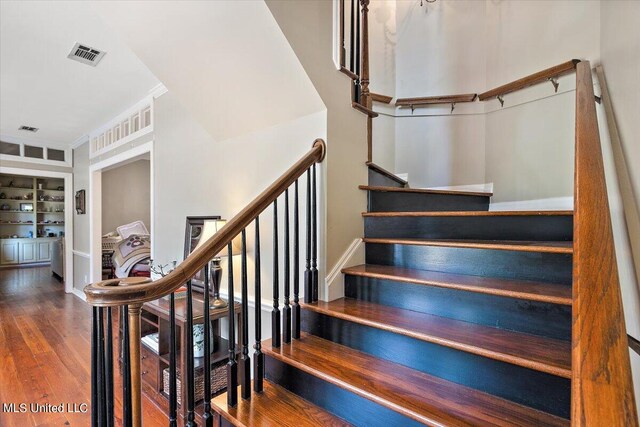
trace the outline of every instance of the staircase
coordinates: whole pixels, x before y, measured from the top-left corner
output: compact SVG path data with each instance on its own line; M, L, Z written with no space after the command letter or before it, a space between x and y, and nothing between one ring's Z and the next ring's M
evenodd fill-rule
M495 425L550 426L569 425L571 379L571 332L572 212L488 212L490 194L410 189L370 164L370 184L382 183L386 186L362 186L368 193L368 212L363 214L365 224L366 264L345 268L345 298L329 302L320 301L302 306L302 337L276 347L264 342L266 392L229 409L225 394L214 399L213 405L227 423L238 426L263 425L341 425L376 426L449 425Z

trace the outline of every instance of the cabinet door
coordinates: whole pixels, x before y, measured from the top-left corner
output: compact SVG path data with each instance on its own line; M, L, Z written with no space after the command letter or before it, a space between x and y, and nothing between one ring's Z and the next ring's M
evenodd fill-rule
M32 263L37 261L36 253L36 241L26 241L24 242L20 242L19 247L19 263Z
M1 245L0 254L0 264L15 264L19 263L18 242L16 241L2 241Z
M50 261L51 259L51 244L55 244L55 242L46 241L44 242L38 242L37 245L37 261L39 262Z

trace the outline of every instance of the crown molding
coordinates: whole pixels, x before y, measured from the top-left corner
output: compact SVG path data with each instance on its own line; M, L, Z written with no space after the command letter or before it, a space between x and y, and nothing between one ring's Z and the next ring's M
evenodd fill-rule
M167 92L169 90L161 83L157 85L149 91L149 94L155 99L159 98L161 96Z
M70 147L73 149L76 149L83 145L85 143L89 142L89 136L88 134L84 134L73 142Z

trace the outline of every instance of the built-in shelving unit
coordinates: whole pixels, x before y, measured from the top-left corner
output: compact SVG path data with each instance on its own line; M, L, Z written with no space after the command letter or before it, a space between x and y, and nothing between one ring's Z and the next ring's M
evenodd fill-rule
M56 239L64 235L65 226L64 217L64 179L40 178L24 176L0 174L0 264L5 265L39 263L49 262L51 258L51 246Z

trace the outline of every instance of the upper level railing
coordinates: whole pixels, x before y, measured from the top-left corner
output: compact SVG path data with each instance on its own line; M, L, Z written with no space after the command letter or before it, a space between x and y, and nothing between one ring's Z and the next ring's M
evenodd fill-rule
M306 260L303 280L305 302L318 301L318 281L317 258L318 245L316 164L324 159L326 148L325 142L319 139L314 142L312 149L201 246L197 248L169 274L155 281L143 278L133 278L109 280L87 286L84 291L88 301L93 307L92 360L92 426L114 426L114 404L111 307L120 307L123 338L122 362L123 366L123 425L139 427L143 425L141 409L141 308L144 303L170 295L169 321L170 325L169 350L169 426L176 426L178 422L177 399L177 358L176 315L174 291L186 284L186 344L182 351L185 359L186 373L181 374L183 391L186 386L186 414L185 426L195 426L195 384L193 342L193 301L191 279L204 268L204 349L212 349L209 315L210 309L208 263L226 248L228 252L228 340L227 387L228 405L235 406L238 401L237 385L240 380L241 397L251 399L251 358L249 354L248 313L247 228L254 223L254 273L255 314L254 373L253 390L261 393L264 375L264 356L261 350L261 293L260 214L273 204L272 346L277 347L300 337L300 234L299 179L306 173L306 231L302 237L305 242ZM241 236L241 311L242 327L237 333L240 349L238 358L236 349L235 298L232 242L237 236ZM204 393L202 417L206 426L212 426L213 416L210 405L211 393L211 369L204 369ZM204 367L211 366L210 351L204 351ZM278 199L282 196L284 205L279 218ZM280 237L278 226L280 219L284 225L284 235ZM280 287L283 291L283 307L280 311ZM281 258L279 254L281 245L284 249ZM293 228L289 222L293 215ZM281 261L285 270L280 270Z
M637 426L638 422L635 403L628 347L607 193L602 152L597 120L591 68L587 60L576 65L575 177L574 214L572 363L572 404L571 417L573 426Z

